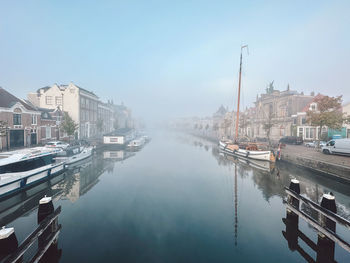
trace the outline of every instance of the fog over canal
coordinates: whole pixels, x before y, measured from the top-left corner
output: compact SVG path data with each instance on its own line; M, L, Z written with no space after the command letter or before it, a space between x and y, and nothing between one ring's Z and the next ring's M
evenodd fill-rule
M350 220L350 186L291 166L280 164L270 172L257 168L238 160L220 154L217 145L185 134L159 131L151 135L152 141L139 152L106 151L95 156L80 168L58 177L50 186L46 183L18 196L24 203L20 206L6 210L4 202L0 211L2 224L15 226L17 237L20 241L36 227L37 200L45 193L54 197L54 207L62 205L62 212L58 219L62 229L58 241L58 251L51 258L64 262L262 262L301 262L305 261L297 251L291 251L282 232L287 228L282 219L286 217L286 208L282 200L286 195L284 189L293 177L300 180L302 194L318 202L323 194L330 191L335 195L338 205L338 213ZM300 219L299 229L317 244L317 232ZM339 262L350 262L350 255L336 244L335 259ZM342 234L346 241L350 241L349 232L337 226L337 233ZM316 253L299 240L299 245L309 254L315 258Z

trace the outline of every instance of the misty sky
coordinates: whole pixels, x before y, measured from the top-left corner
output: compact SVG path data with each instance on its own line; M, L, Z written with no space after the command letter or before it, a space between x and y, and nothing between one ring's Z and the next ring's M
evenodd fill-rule
M243 1L157 1L0 1L0 85L18 97L25 98L27 93L55 83L66 84L71 81L80 86L93 91L103 100L112 99L118 103L122 101L132 108L135 115L148 119L181 116L210 115L222 104L231 107L235 106L238 78L240 44L249 44L249 56L244 52L243 88L242 101L243 107L252 105L258 93L263 93L268 83L274 79L276 89L286 89L288 82L292 89L309 93L313 91L333 96L344 95L344 101L350 101L350 1L288 1Z

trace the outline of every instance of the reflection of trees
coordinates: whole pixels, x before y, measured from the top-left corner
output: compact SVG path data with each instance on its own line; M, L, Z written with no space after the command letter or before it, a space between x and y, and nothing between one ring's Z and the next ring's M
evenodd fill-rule
M282 197L286 196L285 195L284 186L288 186L290 182L290 178L285 176L287 174L277 176L277 174L276 173L266 174L268 173L263 173L255 169L253 169L253 174L252 178L258 189L262 192L263 196L266 201L269 201L270 198L276 195Z
M225 154L220 151L219 147L213 145L208 142L209 145L212 145L211 150L211 154L216 160L219 166L224 166L233 167L233 164L237 164L237 169L238 175L242 178L246 178L252 173L252 179L267 201L274 196L285 197L284 187L288 187L292 178L297 178L300 182L301 193L304 194L313 201L318 202L324 193L333 192L336 197L338 214L346 218L350 218L350 202L349 204L350 188L347 184L340 183L328 178L323 175L301 168L281 162L277 163L275 168L273 168L270 172L259 169L245 161Z

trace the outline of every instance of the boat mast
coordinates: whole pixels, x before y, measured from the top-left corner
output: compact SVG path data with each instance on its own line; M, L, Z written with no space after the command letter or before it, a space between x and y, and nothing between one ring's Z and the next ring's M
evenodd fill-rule
M239 79L238 92L238 96L237 111L235 127L235 140L237 143L238 136L239 118L240 100L241 81L242 61L242 52L243 48L248 48L248 45L243 45L245 46L241 46L240 61Z

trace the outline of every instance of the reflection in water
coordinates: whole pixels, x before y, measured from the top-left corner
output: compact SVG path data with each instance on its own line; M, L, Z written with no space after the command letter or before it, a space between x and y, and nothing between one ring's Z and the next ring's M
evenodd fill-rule
M177 140L167 134L158 134L147 149L137 153L114 151L102 152L84 163L67 172L59 181L50 185L42 185L39 196L42 197L44 190L62 206L62 215L59 219L63 226L58 245L52 247L51 257L41 261L82 262L139 262L143 261L150 262L299 262L303 261L299 253L290 252L286 240L281 233L282 229L288 238L289 248L298 249L290 230L301 229L298 237L307 235L317 247L317 234L302 220L295 227L295 221L286 214L282 199L286 197L283 187L288 186L291 178L297 177L301 182L301 191L311 199L318 201L322 193L331 191L336 195L339 213L349 217L349 189L343 185L302 170L279 163L274 168L221 154L215 144L188 136ZM8 206L0 211L3 215L7 215L6 222L17 228L19 240L23 240L23 228L28 229L28 221L32 219L39 200L34 200L27 212L20 211L34 194L28 192L25 197L19 197ZM309 254L310 249L299 239L298 245ZM349 258L349 256L336 252L336 260ZM285 217L286 225L282 223L281 217ZM340 233L344 230L336 229Z
M269 170L258 167L250 162L246 162L234 157L222 154L218 148L214 145L212 148L212 154L215 158L220 166L232 166L233 164L237 165L239 174L243 178L252 175L252 178L256 185L261 191L264 197L267 201L274 196L286 197L284 187L289 185L291 179L296 178L300 181L301 191L313 201L318 202L324 193L333 192L337 199L337 208L338 214L350 220L350 204L349 200L350 192L350 187L346 184L325 177L294 166L291 166L282 162L278 163L276 167L270 167Z
M235 229L235 245L237 245L238 222L237 205L237 171L242 178L251 177L258 189L260 189L266 201L268 201L274 196L278 196L285 200L286 196L284 187L289 185L291 179L296 178L300 181L301 191L310 199L318 203L324 193L333 192L336 197L338 214L350 220L350 202L349 204L350 189L347 185L308 171L282 163L278 163L276 167L244 160L224 154L215 145L211 145L211 152L220 166L234 166L234 199L235 221L234 227ZM335 262L335 242L320 233L317 234L317 242L315 242L305 233L299 229L299 216L287 209L286 217L282 219L286 229L282 231L283 237L288 241L288 248L292 251L296 251L308 262ZM302 203L301 208L316 221L329 222L324 226L335 234L335 223L328 219L322 219L317 211L314 210ZM298 242L300 238L308 247L308 249L303 248ZM203 142L194 142L193 145L199 147L203 147ZM310 253L310 249L316 253L315 260ZM348 234L348 230L343 229L342 234ZM314 229L310 224L309 228ZM299 200L297 205L299 208ZM205 147L210 147L206 144Z
M237 177L237 165L235 165L235 173L234 194L234 198L235 216L235 227L234 225L235 231L235 246L237 246L238 232L238 194Z
M65 178L67 174L63 173L58 175L51 179L17 194L10 196L5 199L1 200L0 205L0 226L7 225L11 222L17 218L27 214L34 209L38 207L39 201L44 195L55 197L63 190L61 189L55 189L55 185L57 184Z
M338 240L338 243L344 248L349 251L349 244L337 236L336 231L336 222L328 218L326 214L321 214L317 206L309 209L315 210L317 212L317 216L314 220L313 215L310 215L308 211L299 210L299 199L289 195L286 202L286 218L281 218L286 227L282 234L287 241L289 249L292 251L296 251L308 262L334 262L335 254L335 242L332 240ZM307 222L320 231L317 234L317 243L313 242L311 238L309 238L307 234L303 233L299 228L299 214ZM312 249L316 254L316 260L314 260L312 256L300 246L298 242L299 238L308 246L308 250ZM333 209L335 207L333 201ZM337 212L334 209L333 212Z
M105 172L112 173L114 169L115 162L122 161L135 155L135 152L117 151L107 151L93 158L89 158L71 165L67 171L35 186L24 191L1 200L0 205L0 226L9 225L16 219L29 214L34 210L38 208L39 200L44 196L50 196L54 200L69 200L73 203L77 201L79 197L85 194L97 184L101 175ZM58 237L61 227L56 219L38 238L38 251L30 257L33 259L37 258L38 262L59 262L62 255L62 250L58 246ZM38 224L45 218L38 209Z

